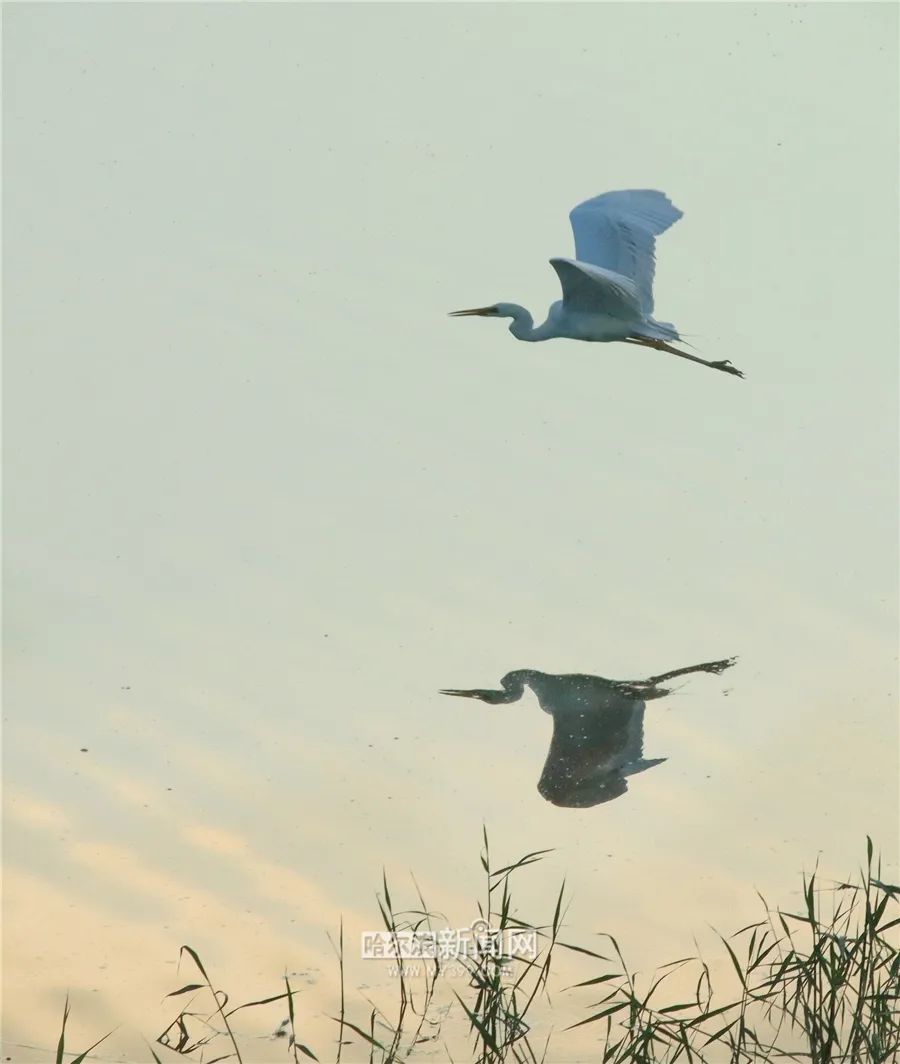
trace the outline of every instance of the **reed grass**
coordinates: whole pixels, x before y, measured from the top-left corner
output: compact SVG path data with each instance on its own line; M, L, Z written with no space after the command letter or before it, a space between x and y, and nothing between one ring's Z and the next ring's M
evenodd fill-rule
M601 1023L602 1061L612 1064L685 1061L732 1062L791 1060L823 1064L887 1064L900 1058L900 960L896 909L900 888L883 882L871 839L866 839L866 862L856 882L819 886L816 872L802 879L803 912L772 909L760 894L764 918L720 940L740 990L723 1002L714 992L709 968L702 957L685 958L657 971L644 991L627 965L614 938L607 936L615 954L615 968L576 986L604 985L605 995L593 1006L598 1010L574 1026ZM654 1002L663 983L674 971L693 964L697 976L691 1000L665 1004Z
M871 838L866 840L866 860L855 880L822 885L817 870L802 879L801 911L770 907L761 894L762 919L719 939L721 957L735 976L715 989L710 965L700 954L665 964L647 978L631 970L613 934L601 934L604 951L560 940L565 918L565 882L561 884L547 922L533 925L518 916L513 900L513 882L552 851L537 851L495 868L486 830L480 857L486 888L477 908L481 919L504 936L508 930L534 931L539 944L536 958L503 955L487 948L465 958L466 985L458 990L450 984L439 956L431 959L412 978L398 962L394 1002L389 1008L362 996L362 1003L348 1002L345 987L343 925L332 944L336 953L339 1003L334 1044L313 1050L300 1036L303 1026L288 975L284 992L231 1007L227 993L216 988L196 950L184 945L179 953L201 977L169 993L169 999L188 999L149 1050L157 1064L173 1059L211 1064L228 1059L245 1064L236 1013L282 1002L288 1013L273 1037L285 1037L291 1061L334 1059L335 1064L386 1064L415 1059L420 1049L441 1046L453 1061L441 1028L455 1015L469 1026L469 1059L477 1064L537 1064L570 1058L555 1055L549 1037L536 1047L528 1017L554 980L553 959L560 948L576 955L596 971L563 991L597 990L586 1016L566 1029L590 1028L597 1041L588 1059L610 1064L742 1064L761 1061L800 1061L812 1064L887 1064L900 1060L900 952L898 948L900 888L884 882ZM416 906L397 910L385 872L376 900L384 927L391 936L447 925L443 915L430 911L415 884ZM694 990L683 1000L671 1000L668 982L675 973ZM67 998L55 1061L63 1063L69 1006ZM75 1064L85 1061L103 1039L73 1059Z

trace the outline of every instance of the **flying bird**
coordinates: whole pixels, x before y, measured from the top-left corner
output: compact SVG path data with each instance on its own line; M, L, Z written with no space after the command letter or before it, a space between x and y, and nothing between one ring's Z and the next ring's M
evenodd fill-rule
M672 346L669 341L681 341L675 326L655 320L652 288L655 266L655 237L669 229L683 214L661 191L636 189L606 192L577 205L569 214L575 240L575 259L550 258L562 288L562 300L551 305L546 321L536 328L530 311L516 304L506 303L452 312L453 317L472 316L512 318L509 330L516 339L533 342L559 337L598 342L622 341L657 349L742 378L744 374L727 360L708 361Z
M658 685L676 677L698 672L719 674L734 664L735 657L674 670L640 681L617 681L584 674L553 675L534 670L522 669L507 673L500 681L502 690L473 690L443 689L441 694L478 699L493 705L513 702L521 698L526 686L531 688L544 711L553 717L552 739L537 790L546 800L558 806L576 808L591 807L617 798L627 791L627 777L661 764L666 758L645 759L643 755L643 721L646 701L666 696L671 690Z

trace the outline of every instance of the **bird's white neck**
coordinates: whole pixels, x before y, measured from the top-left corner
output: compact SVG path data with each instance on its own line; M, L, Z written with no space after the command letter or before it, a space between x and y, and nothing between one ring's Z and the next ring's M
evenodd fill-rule
M510 333L518 340L529 342L538 342L549 338L553 334L549 318L541 325L535 328L532 314L524 307L514 304L499 304L500 316L512 318L509 328Z

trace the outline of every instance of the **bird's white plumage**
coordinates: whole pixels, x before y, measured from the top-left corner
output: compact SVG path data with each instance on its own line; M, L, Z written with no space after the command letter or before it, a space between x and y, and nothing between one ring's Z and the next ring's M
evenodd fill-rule
M652 287L655 269L655 238L673 225L683 214L661 191L644 189L607 192L587 200L575 207L569 215L575 239L576 258L580 262L594 265L631 280L636 288L643 317L649 317L653 309Z
M657 190L637 189L608 192L582 202L569 213L574 236L576 259L554 258L549 261L559 277L563 299L551 305L546 320L538 326L527 308L507 302L452 312L453 317L482 316L512 319L508 329L515 338L529 343L560 338L599 342L623 341L653 348L742 378L744 374L727 360L711 361L670 346L669 342L681 340L675 325L652 318L655 263L655 238L673 225L682 215L665 194Z
M563 292L563 305L567 311L589 314L603 314L618 319L630 320L640 316L641 312L639 293L634 283L625 276L590 263L561 258L554 258L549 261L558 275Z

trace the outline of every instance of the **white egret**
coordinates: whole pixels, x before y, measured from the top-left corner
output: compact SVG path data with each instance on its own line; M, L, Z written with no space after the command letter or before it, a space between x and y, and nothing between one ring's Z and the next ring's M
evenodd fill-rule
M518 340L536 342L557 337L600 342L622 341L651 347L743 378L743 373L727 361L708 361L669 345L681 339L674 325L654 320L652 287L655 267L654 241L683 215L661 191L636 189L607 192L577 205L569 215L574 234L576 259L556 258L549 259L561 282L563 299L551 305L546 321L536 328L530 311L516 304L506 303L452 312L451 317L478 316L512 318L509 330Z
M552 739L538 787L543 797L557 806L585 808L612 800L627 792L627 776L642 772L663 762L665 758L644 759L643 754L643 722L645 702L670 694L670 689L658 685L676 677L698 672L719 674L734 664L735 657L677 669L639 681L617 681L584 674L553 675L534 670L523 669L507 673L500 681L502 690L472 690L444 689L441 694L479 699L490 704L509 703L520 699L526 686L531 688L544 711L553 717Z

